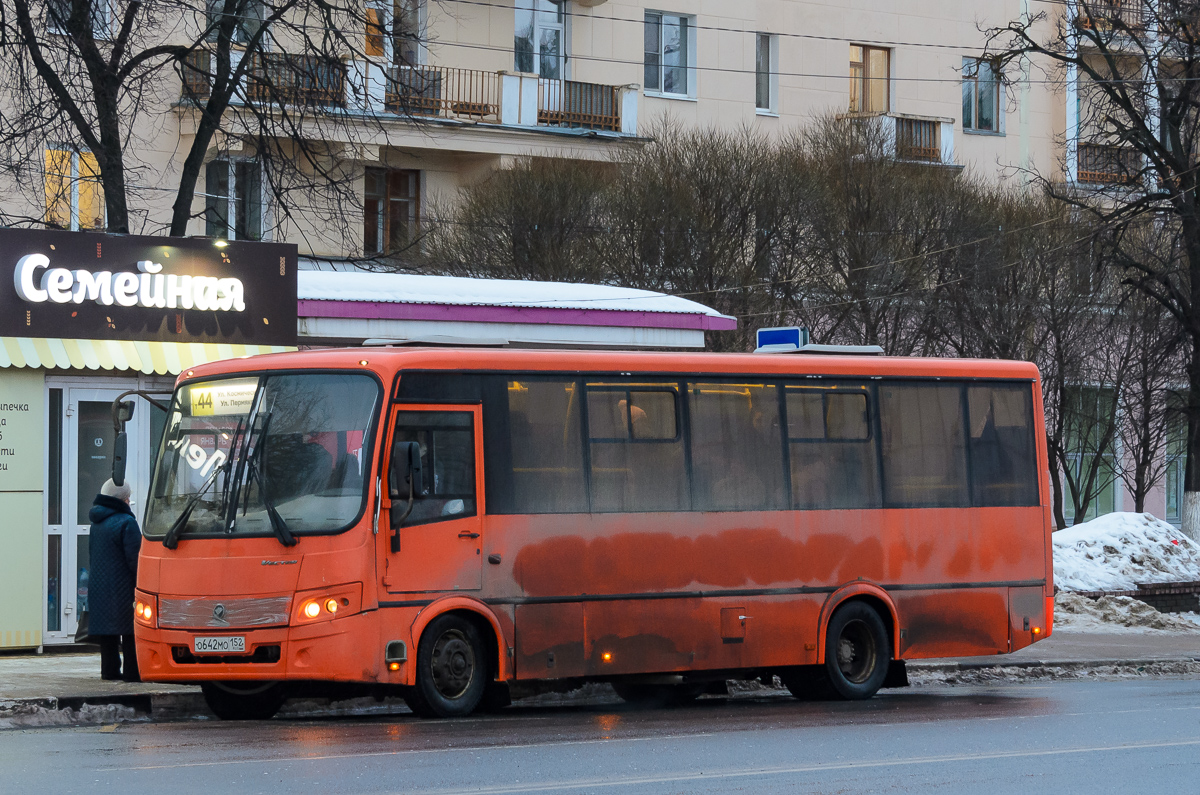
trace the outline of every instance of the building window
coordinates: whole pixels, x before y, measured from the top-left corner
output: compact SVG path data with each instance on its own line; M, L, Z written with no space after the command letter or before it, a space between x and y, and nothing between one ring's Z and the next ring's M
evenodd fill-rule
M645 27L644 86L647 91L675 95L689 95L692 88L689 77L692 54L689 38L692 25L689 17L648 12L645 16Z
M1064 436L1068 473L1081 490L1088 488L1089 473L1095 468L1095 480L1090 484L1093 497L1084 516L1076 516L1068 484L1064 482L1063 505L1064 517L1073 524L1091 520L1116 510L1117 479L1115 446L1111 440L1101 450L1100 441L1106 434L1106 430L1114 421L1116 402L1113 390L1107 387L1080 386L1070 388L1069 396L1070 408Z
M264 13L263 3L258 0L243 0L232 31L231 41L238 44L248 44L261 30ZM220 37L219 29L225 15L226 0L206 0L205 4L207 25L206 40L215 41Z
M551 0L517 0L515 12L515 68L517 72L535 73L546 79L563 79L565 28L565 2L555 2Z
M62 149L46 150L45 160L46 223L51 226L69 230L100 229L105 225L105 208L97 158L93 153Z
M69 35L68 24L73 8L73 0L50 0L47 4L47 30L52 33L62 35ZM108 17L108 3L102 2L88 3L88 10L92 15L92 35L95 40L105 40L109 38Z
M963 130L969 130L991 132L999 132L999 97L1000 75L998 66L994 61L987 59L964 58L962 62L962 88Z
M850 112L885 113L890 110L890 92L889 83L890 53L888 49L858 45L850 45Z
M778 65L777 46L778 38L769 34L760 33L756 35L756 109L761 111L772 112L777 111L777 81Z
M420 172L413 170L391 170L375 168L367 168L365 176L364 203L364 251L365 255L384 254L400 251L408 247L416 240L419 228L420 208Z
M207 163L205 192L206 202L206 235L231 240L262 240L262 176L260 164L253 161L239 160L216 160Z
M1186 408L1186 394L1171 394L1168 401L1166 441L1165 499L1165 519L1177 523L1182 520L1182 508L1184 488L1184 472L1186 453L1187 427Z

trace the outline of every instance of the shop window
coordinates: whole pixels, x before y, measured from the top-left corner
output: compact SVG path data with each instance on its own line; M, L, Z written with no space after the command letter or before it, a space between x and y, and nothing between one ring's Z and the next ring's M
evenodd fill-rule
M873 113L887 113L890 109L890 49L858 45L850 45L850 99L849 108L850 112Z
M997 63L992 59L962 58L962 97L963 131L999 132L1000 104L1000 72Z
M777 112L778 78L778 37L765 33L757 33L756 38L756 110L772 113Z
M786 507L782 440L778 389L773 385L716 382L718 383L688 383L694 504L697 509L719 511L780 510Z
M543 379L532 377L507 381L509 446L512 476L512 506L509 513L574 513L587 511L586 479L584 475L578 382L572 379Z
M687 470L678 411L678 393L674 384L652 385L643 384L629 385L600 383L587 385L587 411L590 442L591 486L592 510L600 512L676 511L689 509Z
M515 38L514 42L515 68L518 72L537 73L540 77L548 79L563 79L565 52L565 1L545 0L517 0L515 11Z
M420 205L420 172L412 170L392 170L376 168L367 168L365 174L364 201L364 251L366 255L394 253L408 248L417 240L419 231Z
M262 168L259 163L246 160L214 160L207 164L205 193L206 203L206 236L232 240L262 240L263 234Z
M800 509L838 509L880 507L878 458L870 420L870 395L867 386L849 383L818 386L788 386L785 390L785 407L793 507Z
M884 495L886 505L894 507L962 507L969 504L965 435L961 388L957 385L884 383L879 388Z
M105 224L104 200L97 158L93 153L66 149L50 149L45 152L45 176L46 222L49 226L73 230L102 229Z
M653 12L647 12L645 16L644 33L644 87L647 92L674 95L689 96L694 92L689 73L694 67L694 54L690 39L694 21L691 17Z

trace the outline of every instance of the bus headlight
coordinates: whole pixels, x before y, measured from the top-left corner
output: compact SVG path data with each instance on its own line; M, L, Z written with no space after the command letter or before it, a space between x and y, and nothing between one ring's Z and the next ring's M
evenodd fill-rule
M361 608L362 583L354 583L311 591L297 593L295 603L298 607L292 624L306 624L330 620L359 612Z
M134 605L135 621L144 626L155 628L157 615L157 597L136 591Z

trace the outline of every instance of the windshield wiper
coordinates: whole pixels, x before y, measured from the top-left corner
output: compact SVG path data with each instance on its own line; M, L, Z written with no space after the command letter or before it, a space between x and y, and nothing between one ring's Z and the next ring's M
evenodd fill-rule
M247 462L247 481L256 482L274 535L285 547L295 546L299 539L291 532L282 516L278 512L274 503L267 490L265 478L259 465L265 447L271 415L267 414L260 430L257 443ZM243 517L247 512L249 497L249 489L243 501Z
M172 550L176 548L180 537L187 525L192 513L200 501L215 482L218 475L224 470L227 484L229 479L229 470L232 465L232 461L228 459L219 466L214 466L210 474L202 484L196 493L192 495L177 518L164 536L162 542L165 547ZM242 430L242 422L240 419L238 425L234 432L233 440L236 441ZM231 452L234 447L231 443Z

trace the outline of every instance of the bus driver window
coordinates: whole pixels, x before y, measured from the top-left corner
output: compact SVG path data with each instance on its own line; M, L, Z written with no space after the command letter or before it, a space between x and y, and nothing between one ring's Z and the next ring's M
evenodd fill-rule
M414 497L412 511L404 521L405 526L425 524L476 515L475 453L472 414L468 412L416 412L398 411L392 443L417 442L420 447L422 462L423 496ZM393 501L408 502L408 488L400 482L394 470L389 473L389 489ZM395 504L392 514L395 519L402 517L405 511Z

